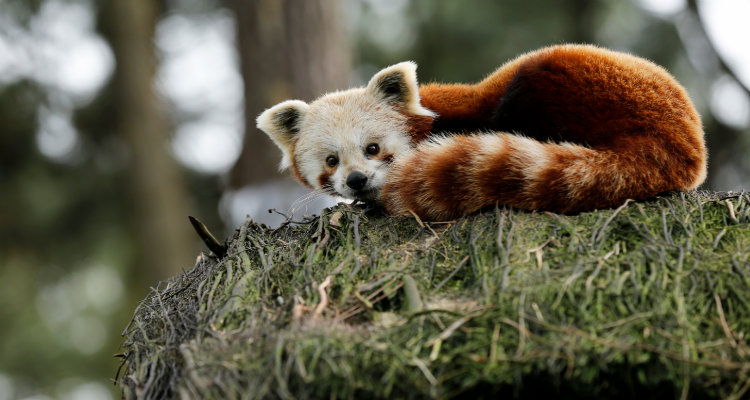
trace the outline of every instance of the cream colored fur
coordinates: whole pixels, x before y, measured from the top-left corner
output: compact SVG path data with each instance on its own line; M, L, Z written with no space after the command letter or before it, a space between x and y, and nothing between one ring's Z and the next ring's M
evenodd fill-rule
M326 176L337 194L351 198L357 197L361 200L375 200L384 184L389 165L383 160L365 155L365 150L370 143L378 144L381 153L396 157L411 148L404 112L418 115L435 116L432 112L420 105L415 62L403 62L384 69L374 75L365 88L356 88L327 94L308 104L298 100L285 101L263 112L257 119L257 126L266 133L283 152L281 170L286 169L293 164L306 183L317 189L327 189L320 186L320 176ZM356 194L346 184L347 176L354 171L362 172L369 179L365 191ZM399 81L406 90L396 100L391 92L383 90L382 83ZM278 116L291 109L300 117L292 126L284 126ZM335 168L328 167L325 160L330 156L338 157L339 163Z

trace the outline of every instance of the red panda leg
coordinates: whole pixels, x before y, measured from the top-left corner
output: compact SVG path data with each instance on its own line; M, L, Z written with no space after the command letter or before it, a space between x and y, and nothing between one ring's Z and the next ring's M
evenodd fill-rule
M395 161L382 192L382 200L389 212L399 215L406 214L411 211L428 220L451 219L496 204L531 210L546 210L558 212L576 212L620 205L628 198L642 200L668 190L683 190L691 188L690 178L680 179L666 171L667 166L681 165L687 168L694 163L661 156L667 152L650 151L636 141L631 141L631 149L618 148L618 151L599 150L572 144L543 143L529 138L508 134L480 135L444 137L421 143L415 150ZM700 174L700 166L696 165L692 174Z

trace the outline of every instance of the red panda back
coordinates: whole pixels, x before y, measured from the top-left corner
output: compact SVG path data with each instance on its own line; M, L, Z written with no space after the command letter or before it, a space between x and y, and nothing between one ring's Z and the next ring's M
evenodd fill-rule
M705 179L706 153L700 120L686 92L664 69L637 57L589 46L564 45L540 50L511 61L477 85L430 85L419 90L425 105L439 114L434 126L480 126L495 130L495 134L451 137L436 143L423 143L410 155L397 161L383 190L383 200L392 212L403 213L409 210L429 219L450 218L496 204L504 204L520 208L570 212L617 206L627 199L645 199L661 192L694 188Z

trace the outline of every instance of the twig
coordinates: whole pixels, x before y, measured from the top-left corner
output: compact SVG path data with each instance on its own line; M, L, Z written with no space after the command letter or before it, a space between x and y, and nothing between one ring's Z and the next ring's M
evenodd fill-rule
M363 297L362 296L359 291L354 291L353 293L354 297L358 300L363 304L365 308L369 309L373 309L373 305L370 301Z
M736 216L733 203L728 199L726 200L725 201L726 205L729 211L730 217L733 221L738 222L739 222Z
M438 291L443 285L453 278L456 274L466 262L469 258L468 254L467 256L466 256L462 259L454 270L442 281L432 290L437 291Z
M723 228L716 236L713 243L713 248L716 249L718 245L721 238L726 234L727 230L726 228Z
M408 210L422 228L426 227L425 226L425 225L420 218L415 212L410 209Z
M496 361L497 353L497 343L499 339L500 330L500 326L499 324L495 324L493 331L490 348L490 352L489 357L490 362Z
M355 243L355 254L359 254L359 252L361 245L361 241L359 229L359 215L355 214L353 220L353 231Z
M471 311L470 314L456 320L439 334L431 339L425 343L425 347L430 347L438 341L443 341L447 339L459 328L464 324L473 318L479 315L481 311L494 307L492 305L488 305L479 307Z
M354 277L359 271L361 267L361 263L359 257L360 252L361 240L359 230L359 215L354 215L353 224L353 231L355 243L354 244L354 255L355 267L348 276L349 279L353 279Z
M628 199L620 206L607 218L603 224L598 230L595 227L592 237L591 247L595 242L599 242L601 240L605 230L607 227L621 211L627 207L629 203L633 201L632 199Z
M316 250L319 250L325 247L329 240L331 235L326 230L323 234L323 238L319 240L315 247Z
M404 291L406 299L407 307L406 306L407 312L412 313L420 311L423 307L423 305L416 282L410 275L405 275L402 277L402 281L404 284Z
M363 304L368 305L369 303L370 309L376 303L389 296L399 289L403 286L403 282L400 282L388 291L384 292L386 285L384 285L376 290L365 299L368 302L363 302ZM343 311L338 317L342 320L346 320L362 312L365 309L359 305L355 305ZM375 296L380 295L377 297Z
M223 258L226 254L227 249L224 245L220 244L218 240L214 237L203 223L196 218L189 216L188 217L193 227L198 235L210 250L219 258Z
M525 302L525 298L526 292L522 292L520 296L519 303L519 320L518 324L519 330L519 342L514 357L519 358L523 351L528 333L528 329L526 327L525 315L523 311L523 307Z
M331 269L330 275L336 275L341 272L343 268L354 256L350 253L339 263L339 265L332 270Z
M307 307L304 303L304 300L297 295L294 295L294 305L292 311L292 322L295 323L300 321L305 312L309 311Z
M736 349L737 347L737 343L735 340L731 330L726 320L720 298L717 293L714 293L714 297L716 304L717 308L717 312L719 316L720 322L725 334L729 340L732 347Z
M328 275L322 283L318 286L317 290L320 297L320 302L316 307L313 313L313 318L319 318L322 314L325 309L328 305L329 301L326 289L331 286L331 280L332 276Z
M429 370L424 362L421 359L415 358L409 361L411 362L409 363L417 367L421 370L425 377L432 386L438 385L438 381L435 377Z

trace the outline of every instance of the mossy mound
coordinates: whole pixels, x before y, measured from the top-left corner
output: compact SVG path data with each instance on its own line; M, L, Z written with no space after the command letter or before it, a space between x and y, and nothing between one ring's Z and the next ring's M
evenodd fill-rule
M750 194L677 193L651 201L571 216L503 209L490 210L447 223L423 224L413 218L384 217L380 212L340 205L315 218L272 230L248 221L234 235L223 260L202 256L193 269L161 285L140 305L125 332L125 360L119 381L126 398L234 399L241 398L450 398L462 395L480 398L547 396L554 398L740 398L750 393Z

